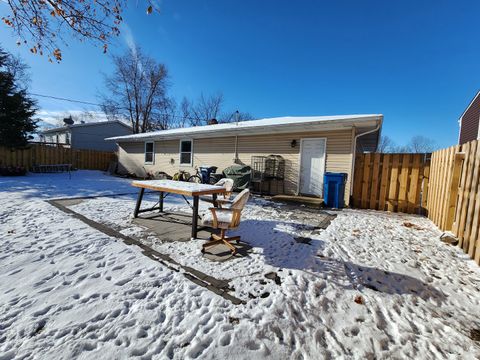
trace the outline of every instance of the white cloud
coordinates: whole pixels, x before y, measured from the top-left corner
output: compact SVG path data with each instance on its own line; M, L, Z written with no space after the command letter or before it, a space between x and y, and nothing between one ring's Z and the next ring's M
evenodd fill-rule
M135 39L132 31L128 24L124 22L122 25L123 31L123 38L126 44L132 53L136 56L137 54L137 49Z

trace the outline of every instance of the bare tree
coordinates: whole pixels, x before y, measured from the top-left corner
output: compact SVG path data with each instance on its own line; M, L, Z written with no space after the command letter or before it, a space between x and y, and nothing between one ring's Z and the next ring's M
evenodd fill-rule
M16 85L22 89L27 89L30 85L31 81L31 77L29 71L29 66L18 56L12 55L14 54L9 54L8 58L6 59L5 66L8 72L13 75L16 80Z
M379 140L377 147L377 152L380 153L385 153L392 152L392 151L396 146L392 139L390 137L383 135L382 135Z
M9 0L4 2L10 11L2 20L22 41L18 41L19 46L23 43L29 44L31 53L43 55L46 51L49 60L61 61L62 55L58 43L61 42L66 43L63 39L63 33L71 33L81 40L89 40L96 44L101 45L105 53L110 39L120 34L119 26L123 20L122 13L127 5L127 0L97 0L93 1L61 0ZM146 1L148 15L153 12L153 1Z
M196 126L203 125L207 125L211 119L217 119L220 114L224 99L222 93L218 93L210 96L206 96L202 93L196 103L188 103L190 104L189 108L190 120L191 125Z
M168 129L172 127L177 127L176 122L177 117L176 112L177 106L175 100L172 98L165 98L164 102L159 104L159 108L156 115L151 120L150 126L150 130L164 130Z
M175 123L176 127L182 128L189 124L191 120L191 109L192 105L190 101L185 97L181 101L180 105L179 114L177 115Z
M387 136L381 136L379 143L377 147L377 152L382 153L426 153L434 151L436 147L435 142L431 139L419 135L414 137L405 145L399 145L395 144L392 139Z
M245 121L254 120L255 118L253 115L248 112L244 112L236 111L235 112L231 112L225 113L220 117L220 122L225 123L240 121Z
M436 147L435 141L429 138L419 135L413 137L410 141L407 146L409 150L409 152L416 153L429 153L434 151Z
M411 153L412 151L409 145L392 145L390 151L387 152L394 153Z
M145 55L138 46L135 51L127 51L124 55L112 57L116 71L110 76L105 76L105 84L109 94L103 95L103 101L102 108L110 119L119 117L130 120L134 133L141 133L156 129L167 129L173 120L165 112L172 107L172 100L166 96L168 75L165 65L157 62L152 58Z

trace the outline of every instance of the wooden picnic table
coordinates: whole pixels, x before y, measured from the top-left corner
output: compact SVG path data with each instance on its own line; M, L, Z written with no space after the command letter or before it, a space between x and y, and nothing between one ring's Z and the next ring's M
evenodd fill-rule
M185 195L193 198L192 230L191 235L193 239L197 237L198 218L199 196L208 195L212 195L214 203L218 194L222 194L226 192L225 187L206 184L202 184L178 181L170 180L146 180L144 181L133 181L132 186L140 188L134 212L134 217L137 218L139 213L150 211L159 210L159 212L163 212L163 201L167 193L170 193L182 195L187 202ZM140 209L145 189L156 191L160 193L159 198L158 207L155 206L147 209Z

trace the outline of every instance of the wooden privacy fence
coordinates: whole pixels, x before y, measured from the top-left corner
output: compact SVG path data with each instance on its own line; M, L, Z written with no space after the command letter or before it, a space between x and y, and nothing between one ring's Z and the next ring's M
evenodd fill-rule
M74 150L66 147L40 144L29 144L27 147L14 149L0 146L0 166L23 166L29 170L34 165L72 164L73 168L95 170L107 170L110 162L115 161L116 157L115 152L109 152L89 150Z
M480 246L479 231L480 223L479 219L480 215L480 143L479 140L437 151L432 154L430 193L427 204L429 211L428 216L441 230L450 231L458 238L460 247L480 265Z
M429 172L428 154L396 154L370 153L368 154L360 154L356 157L353 190L353 206L359 208L411 213L425 213L426 200L428 189L426 185Z
M462 145L454 146L431 153L431 161L427 154L361 154L356 157L352 201L354 207L367 209L386 210L396 212L415 213L426 214L442 231L450 231L458 238L460 247L480 265L480 141L476 140Z

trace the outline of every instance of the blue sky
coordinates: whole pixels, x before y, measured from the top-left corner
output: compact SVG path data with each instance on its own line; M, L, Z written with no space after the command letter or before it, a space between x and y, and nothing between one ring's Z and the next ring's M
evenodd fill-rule
M250 112L257 117L352 114L357 113L381 113L385 115L384 132L400 144L406 143L412 136L420 134L435 139L441 147L456 143L458 135L458 118L480 87L478 25L480 6L479 1L324 1L242 0L202 1L162 0L160 14L147 16L142 1L136 7L133 1L124 16L125 22L121 35L110 48L110 52L120 52L127 48L127 43L133 41L169 68L171 85L170 93L179 100L184 96L195 98L202 93L224 92L226 110L238 110ZM31 67L33 92L96 102L103 87L102 73L112 72L111 60L100 49L73 39L63 49L62 64L51 64L45 59L16 46L16 38L4 28L0 32L0 43L8 50L20 54ZM41 99L41 109L53 112L58 111L92 109L84 106Z

